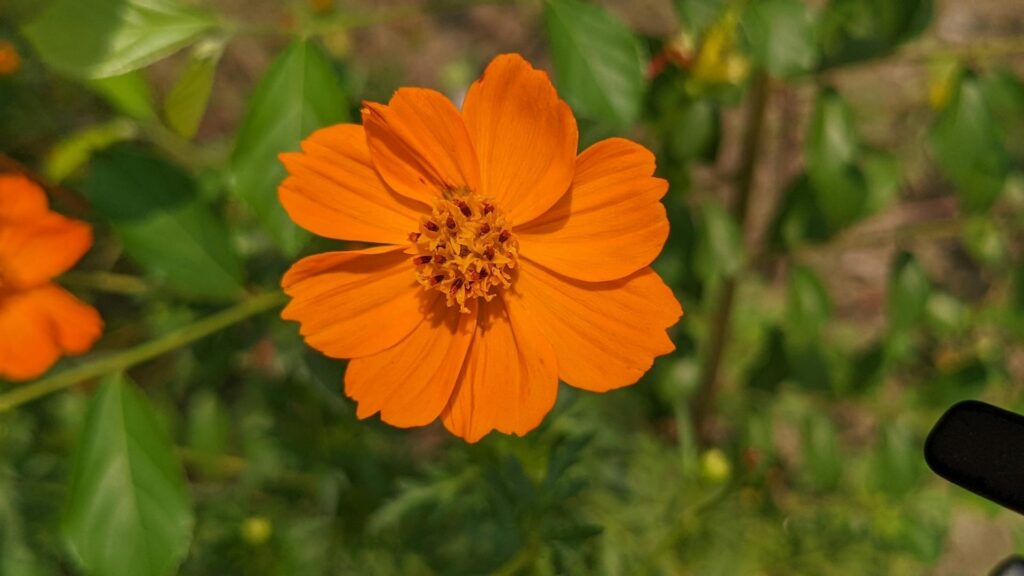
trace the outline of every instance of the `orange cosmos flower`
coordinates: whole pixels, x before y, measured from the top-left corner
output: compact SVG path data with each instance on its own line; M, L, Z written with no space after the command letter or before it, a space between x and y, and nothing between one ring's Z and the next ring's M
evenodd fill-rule
M663 247L669 227L661 201L668 183L652 176L656 159L643 146L616 137L594 144L577 157L577 127L570 108L559 98L546 75L515 54L498 56L468 91L461 113L444 95L423 88L398 89L388 105L365 103L362 125L343 124L319 130L302 143L303 152L281 155L290 176L280 185L279 198L294 221L314 233L336 239L382 244L366 249L315 255L296 262L283 278L282 287L292 298L282 318L299 321L306 343L329 356L349 359L344 391L357 402L360 419L379 412L383 421L401 427L426 425L439 417L450 431L473 443L492 430L522 435L535 428L555 403L559 379L578 388L601 392L635 383L650 367L655 357L675 350L665 331L683 314L672 292L649 266Z
M101 334L102 322L97 311L50 281L74 265L90 247L92 242L91 228L85 223L67 218L49 210L46 195L41 188L22 175L0 175L0 379L23 380L35 378L50 368L62 354L79 354L88 350Z

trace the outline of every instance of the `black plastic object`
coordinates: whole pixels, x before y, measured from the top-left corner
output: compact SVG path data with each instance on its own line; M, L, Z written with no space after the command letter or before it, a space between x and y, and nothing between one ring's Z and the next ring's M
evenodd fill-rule
M953 406L940 418L930 433L925 444L925 459L934 472L953 483L1024 515L1024 416L979 401L964 401Z
M1005 560L990 573L990 576L1024 576L1024 559L1019 556L1013 556Z

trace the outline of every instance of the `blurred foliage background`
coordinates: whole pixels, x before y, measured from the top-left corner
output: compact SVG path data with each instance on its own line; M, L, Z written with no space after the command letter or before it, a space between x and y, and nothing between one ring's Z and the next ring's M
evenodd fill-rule
M983 573L1024 544L1023 520L935 478L922 461L921 444L932 422L956 400L976 398L1024 411L1024 5L1018 0L600 0L291 0L0 0L0 169L26 172L46 185L57 209L95 225L95 248L61 283L99 308L107 324L104 339L90 355L64 361L40 382L0 385L0 575L92 574L97 576L387 574L969 575ZM583 145L613 134L633 138L652 148L671 187L666 200L673 232L657 265L688 311L672 334L677 346L638 385L599 396L562 387L554 413L526 439L493 436L469 446L436 427L405 431L357 419L341 388L343 365L317 355L277 316L279 276L298 255L333 247L298 230L277 205L275 189L284 172L275 157L317 127L356 119L361 100L385 101L399 85L434 86L457 100L493 54L515 50L549 71L578 116Z

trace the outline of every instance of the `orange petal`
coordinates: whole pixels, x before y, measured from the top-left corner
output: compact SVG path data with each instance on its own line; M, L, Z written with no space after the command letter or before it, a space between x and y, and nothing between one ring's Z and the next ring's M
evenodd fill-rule
M334 358L353 358L371 355L393 346L404 338L418 326L440 293L435 291L428 295L415 281L413 264L400 246L383 246L364 250L324 253L305 258L294 264L281 281L283 289L292 299L282 312L282 318L301 323L300 333L309 345Z
M54 364L61 354L81 354L88 350L101 335L103 323L97 311L56 285L47 284L32 289L11 293L0 299L0 378L15 380L25 380L40 376Z
M462 111L480 162L484 196L492 196L514 223L523 224L540 215L557 202L567 191L572 179L578 139L576 122L569 107L560 99L546 74L534 68L520 56L513 54L497 56L489 65L482 76L469 88Z
M660 201L667 190L667 181L653 177L656 159L646 148L625 139L614 138L602 141L590 147L579 156L571 190L550 210L526 226L516 229L522 256L567 276L588 281L602 281L622 278L650 264L660 252L668 235L669 225L664 207Z
M83 222L66 218L53 212L45 212L30 219L0 225L0 284L6 283L16 287L27 288L47 282L72 267L88 250L92 243L91 227Z
M520 261L519 273L508 301L513 316L528 315L534 319L551 344L557 357L560 378L570 385L587 390L601 392L635 383L651 366L654 358L675 350L665 331L677 322L683 311L672 292L652 269L645 268L625 278L609 282L589 283L554 274L530 262Z
M380 178L372 164L364 130L360 125L342 124L318 130L302 142L303 153L285 153L280 156L289 174L279 188L279 198L292 220L304 228L321 236L344 240L392 244L406 243L408 234L418 229L420 213L429 213L431 208L390 191Z
M481 303L477 328L467 356L467 361L450 401L441 414L445 426L454 434L474 443L493 430L522 436L537 426L555 403L558 385L558 368L552 348L528 315L510 315L503 301L498 297L489 303Z
M433 309L424 321L405 339L393 347L372 356L354 359L349 363L345 376L345 393L358 402L357 414L358 418L366 418L380 411L382 421L398 427L422 426L434 421L448 402L464 362L477 323L476 306L471 306L471 313L463 314L447 306L443 298L437 298Z
M362 115L368 143L374 165L384 180L399 194L432 205L442 190L460 188L480 189L479 164L464 122L456 107L444 96L436 91L419 88L404 88L397 91L387 106L375 103L365 103Z
M0 174L0 221L16 221L34 218L46 214L48 210L48 203L46 195L42 188L24 175L10 173L12 174Z

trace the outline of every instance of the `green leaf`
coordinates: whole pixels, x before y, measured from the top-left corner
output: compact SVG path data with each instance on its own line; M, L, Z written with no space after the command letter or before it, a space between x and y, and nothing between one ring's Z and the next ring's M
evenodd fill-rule
M680 18L683 28L692 35L701 34L718 20L727 8L726 0L675 0L675 6Z
M93 154L108 147L117 142L128 140L135 137L137 130L132 122L119 118L106 123L86 128L69 135L56 144L47 156L44 171L47 177L54 182L60 182L88 163Z
M348 120L346 98L338 78L327 56L314 44L306 40L299 40L291 44L274 62L253 93L247 113L240 129L231 162L234 189L239 197L251 206L263 227L285 254L294 256L308 239L308 234L293 224L277 200L277 188L286 173L278 158L279 153L298 149L300 141L316 129Z
M682 159L699 158L712 161L718 147L720 132L720 120L717 110L708 99L686 99L670 112L670 116L666 120L664 128L668 134L668 139L675 156Z
M911 254L901 253L895 261L889 283L888 308L887 312L889 333L887 343L889 357L898 359L904 357L910 350L909 334L924 318L931 289L931 285L923 268Z
M702 278L709 278L717 276L726 277L733 276L741 270L745 260L742 233L734 219L724 208L714 203L706 203L702 212L700 245L695 264Z
M827 416L813 411L807 415L803 428L803 450L804 462L803 471L806 480L812 488L821 491L829 491L837 487L841 479L843 470L842 459L842 452L840 448L838 434L834 425Z
M213 86L214 78L223 46L221 42L203 43L195 50L189 62L164 102L164 113L168 126L186 138L191 138L195 136L205 112Z
M55 0L24 30L44 61L57 70L76 77L93 78L119 75L148 65L186 46L217 25L216 19L205 12L174 0Z
M95 209L107 220L123 243L126 254L152 278L184 296L201 301L222 301L235 299L242 294L242 265L231 245L226 228L197 197L194 184L187 174L163 160L135 148L118 146L97 155L84 191Z
M816 41L816 25L812 12L803 0L764 0L749 4L743 15L743 23L755 60L771 75L781 78L787 78L806 73L814 68L818 61L818 47Z
M147 120L157 118L153 102L153 97L147 80L138 69L121 75L92 79L86 81L90 88L111 104L115 110L132 118L140 120Z
M608 123L620 130L627 128L639 117L646 87L644 75L644 53L640 42L624 24L601 8L575 0L551 0L545 6L545 19L559 91L579 115Z
M189 549L194 521L183 470L176 458L169 438L159 425L155 414L145 397L121 376L113 376L106 379L91 401L75 460L63 522L63 531L68 545L77 561L87 573L96 576L166 576L173 574Z
M883 56L890 53L902 43L924 31L931 21L933 13L933 0L830 0L821 17L821 42L824 67L831 67Z
M832 233L825 216L818 203L817 193L806 174L802 174L793 180L784 192L780 207L770 227L769 234L773 246L776 250L796 247L806 242L819 243L828 240Z
M807 342L816 342L820 340L821 330L826 323L831 312L831 303L827 291L815 273L807 267L800 266L793 269L790 274L787 295L786 321L788 334L791 340Z
M1018 162L1024 161L1024 82L1011 71L1001 70L986 76L981 80L981 88L992 117L999 120L996 125L1008 154Z
M860 144L853 125L852 112L839 94L832 90L825 90L819 96L810 128L806 148L809 179L815 190L819 206L832 230L837 230L853 222L863 214L866 200L866 184L864 175L857 163L860 156Z
M1003 189L1009 170L1009 162L1002 143L997 122L990 111L980 84L974 76L965 76L956 89L948 105L943 109L933 127L930 140L937 167L956 187L962 206L970 212L984 212L994 203Z

